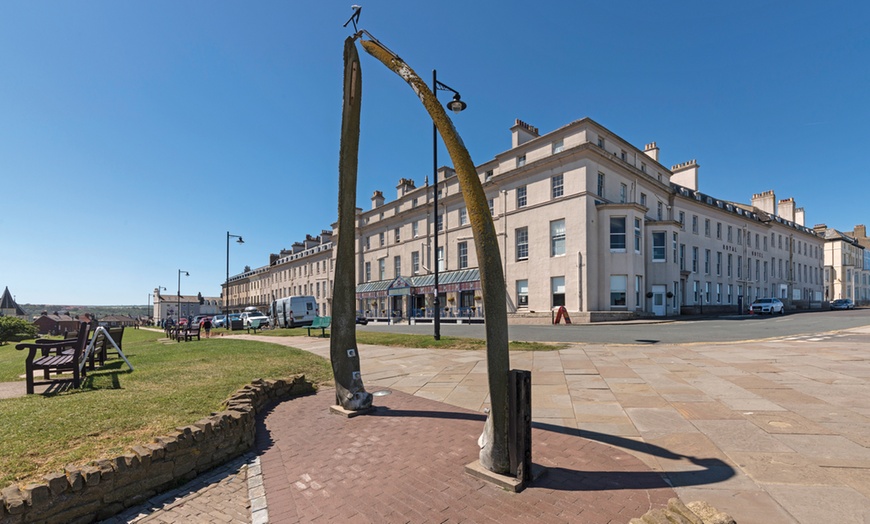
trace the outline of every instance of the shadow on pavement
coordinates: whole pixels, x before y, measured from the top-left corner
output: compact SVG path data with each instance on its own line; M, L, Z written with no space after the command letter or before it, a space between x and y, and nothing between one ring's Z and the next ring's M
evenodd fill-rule
M555 467L547 467L547 474L535 482L532 486L560 490L587 490L642 489L705 485L724 481L734 476L735 472L733 468L718 458L700 458L679 454L662 447L631 439L613 435L585 430L569 428L552 424L532 422L533 429L564 434L670 460L686 460L700 469L682 471L654 472L632 472L578 471ZM379 405L374 411L366 416L387 417L421 417L441 419L456 419L486 422L484 414L443 411L396 410Z

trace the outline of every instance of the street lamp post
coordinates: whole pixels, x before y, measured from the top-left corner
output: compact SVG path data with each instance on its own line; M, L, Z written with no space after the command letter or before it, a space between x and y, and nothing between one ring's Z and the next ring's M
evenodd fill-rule
M176 314L177 316L177 320L176 325L180 325L181 314L180 304L180 300L181 296L180 291L180 283L182 272L185 276L189 276L189 272L178 269L178 276L177 299L177 310Z
M245 243L240 235L233 235L227 230L227 239L226 262L226 281L224 291L224 313L225 317L228 316L229 302L229 256L230 238L237 238L236 242L240 244ZM228 318L225 318L225 323L229 324Z
M433 120L433 169L434 191L433 201L435 216L434 249L434 340L440 340L440 312L439 283L439 261L438 257L439 243L439 224L438 201L438 174L437 143L438 131L435 123ZM454 93L453 100L447 103L447 108L456 113L463 111L468 105L460 99L460 94L455 90L437 80L437 71L433 69L432 91L437 101L437 94L439 90L449 91Z

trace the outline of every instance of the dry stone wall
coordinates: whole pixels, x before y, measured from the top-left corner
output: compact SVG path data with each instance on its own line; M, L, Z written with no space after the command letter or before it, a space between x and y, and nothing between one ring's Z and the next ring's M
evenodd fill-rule
M235 392L226 402L225 409L187 426L177 428L171 434L154 438L152 443L133 447L132 452L111 459L99 460L84 466L67 466L64 471L46 475L43 481L20 486L13 484L0 491L0 524L39 523L63 522L72 524L87 523L106 518L145 501L156 494L182 484L197 476L249 451L255 443L256 414L272 402L312 393L315 389L301 374L284 380L257 380Z

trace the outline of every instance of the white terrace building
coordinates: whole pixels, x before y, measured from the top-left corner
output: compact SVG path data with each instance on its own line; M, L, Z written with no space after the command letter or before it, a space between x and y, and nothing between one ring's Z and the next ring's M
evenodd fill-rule
M815 231L825 240L824 255L824 279L826 300L845 299L850 299L856 304L865 304L870 303L870 254L863 244L867 242L866 229L863 225L856 226L854 231L844 233L822 224L814 226Z
M552 308L564 305L575 321L604 316L734 312L758 297L779 296L792 308L820 307L823 296L823 239L804 226L804 213L790 198L777 201L772 190L754 195L750 205L724 201L698 191L698 163L690 161L668 168L659 163L659 150L654 142L640 150L587 117L540 137L536 128L518 120L512 128L512 148L477 167L499 236L510 313L516 317L549 317ZM389 202L377 190L370 210L357 212L357 308L371 317L394 316L432 318L434 267L437 262L443 317L481 316L483 308L474 242L458 180L450 168L439 169L439 210L433 213L433 187L426 182L420 189L409 179L400 179L395 200ZM317 294L322 314L329 314L333 270L331 243L338 230L310 240L315 244L288 257L274 257L270 266L231 278L230 300L237 305L266 305L271 298L288 294ZM439 234L439 252L433 252L435 234Z

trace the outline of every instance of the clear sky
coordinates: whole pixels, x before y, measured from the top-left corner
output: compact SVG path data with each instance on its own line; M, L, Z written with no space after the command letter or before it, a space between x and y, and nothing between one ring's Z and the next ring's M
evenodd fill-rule
M99 305L145 304L150 290L159 285L176 292L179 268L191 274L181 280L181 293L217 296L226 276L226 231L244 236L245 245L231 244L231 274L268 264L268 255L331 226L336 219L343 45L353 2L328 0L234 1L75 1L6 0L0 3L0 286L8 286L20 303ZM439 80L460 91L469 108L453 119L476 164L510 148L510 127L517 117L547 132L589 116L637 147L657 141L664 166L698 159L701 192L748 204L753 193L771 190L805 208L808 227L821 222L844 231L868 222L868 142L870 135L870 1L605 2L484 0L427 2L364 0L360 23L428 80L436 67ZM407 84L362 51L363 95L358 194L359 206L368 209L372 192L379 189L392 200L399 177L422 182L431 172L431 121Z

